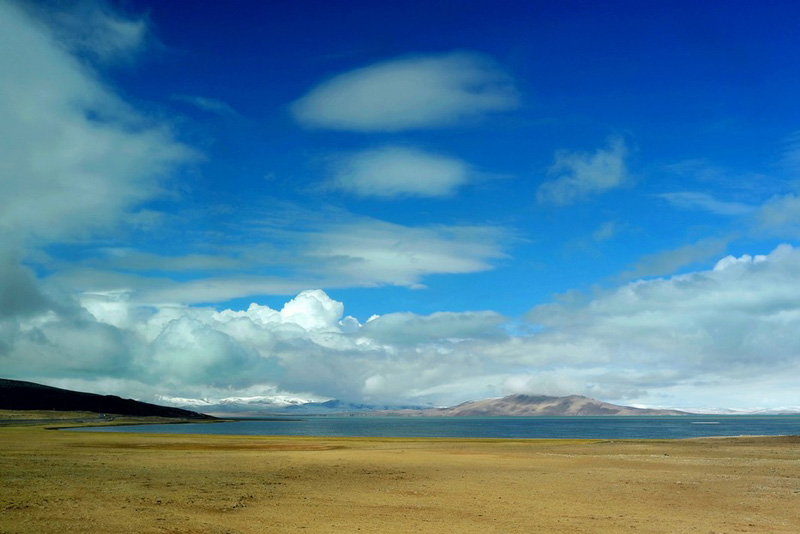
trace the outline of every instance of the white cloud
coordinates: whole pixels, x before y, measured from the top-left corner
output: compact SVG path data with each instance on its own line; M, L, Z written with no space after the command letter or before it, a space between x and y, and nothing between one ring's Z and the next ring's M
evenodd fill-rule
M707 211L716 214L730 216L743 215L752 212L755 208L746 204L735 202L721 201L708 194L697 192L674 192L657 195L676 207L683 209Z
M780 196L776 196L770 199L762 205L754 215L757 229L771 235L781 235L795 237L800 236L800 196L793 194L788 194Z
M508 320L502 316L490 311L456 313L448 312L439 312L426 316L421 316L411 313L393 313L380 316L373 316L360 330L361 334L381 342L396 345L411 345L445 339L455 340L495 335L500 335L499 326Z
M732 255L729 255L723 258L716 263L713 269L715 271L723 270L732 266L738 263L745 263L749 264L762 262L767 260L767 256L761 255L752 256L748 254L746 254L738 258Z
M19 263L19 258L4 250L0 250L0 319L5 317L28 316L38 313L52 305L50 301L39 289L34 273Z
M190 253L183 255L163 256L126 247L106 247L95 249L99 257L85 259L84 264L98 268L115 269L129 271L148 271L179 272L184 273L194 271L210 271L230 269L235 269L241 267L243 261L234 257L217 254L206 254Z
M47 278L48 285L66 287L76 292L130 292L132 300L144 304L190 304L222 302L236 298L295 294L309 287L343 288L393 285L414 288L422 288L428 276L443 274L465 274L491 270L507 258L506 249L516 238L512 230L497 226L443 225L407 226L330 210L316 212L299 210L284 214L277 211L262 219L237 228L238 235L246 237L245 243L219 248L216 255L192 253L165 257L129 249L102 249L96 257L91 256L95 251L84 252L86 258L80 261L42 262L42 268L55 272ZM204 245L185 242L180 245L190 250Z
M341 331L344 307L342 303L332 300L323 290L303 290L293 299L286 303L279 312L268 307L252 303L247 311L236 312L231 310L220 312L219 317L230 319L246 317L260 325L281 325L292 324L300 327L308 331Z
M433 274L458 274L485 271L493 268L492 261L504 258L503 245L510 237L507 231L501 228L486 226L445 226L409 227L376 220L364 220L330 225L319 231L306 235L307 243L303 253L316 267L323 266L330 276L360 282L360 285L378 285L387 284L409 286L419 286L425 276Z
M602 224L593 232L592 237L594 240L599 242L606 241L612 238L619 233L619 225L613 221L607 221Z
M145 364L144 378L160 381L166 385L190 386L195 385L208 385L222 387L244 387L252 385L259 376L262 380L267 377L276 369L270 359L262 357L257 350L241 342L219 328L216 328L188 313L169 322L152 342L144 347L146 355L138 365Z
M95 76L53 41L44 29L11 3L3 3L0 7L0 92L0 173L0 234L17 242L32 238L51 240L77 237L112 226L142 202L162 193L162 183L172 168L194 157L189 149L176 141L165 126L149 123L103 86Z
M503 327L506 319L491 311L433 313L429 315L395 313L374 317L363 324L344 316L344 305L319 290L304 291L277 310L257 303L242 311L179 306L140 306L125 293L84 295L80 304L46 304L9 319L0 317L0 357L7 377L72 380L72 386L91 390L95 380L125 388L115 393L139 396L158 393L187 398L246 396L261 391L354 401L452 404L469 399L513 393L586 394L606 400L650 405L751 407L789 405L796 396L796 384L790 379L800 367L800 250L784 244L768 254L722 258L713 269L662 279L633 282L583 298L534 307L527 317L537 327L532 334L511 337Z
M80 0L63 4L49 3L41 6L34 4L21 4L38 18L46 22L56 40L72 52L89 55L93 59L103 62L130 60L138 53L150 36L146 18L125 16L117 12L103 0Z
M292 113L300 123L311 127L368 132L373 131L394 131L442 126L487 113L512 109L517 105L516 93L507 75L489 59L479 54L460 52L438 55L418 56L389 60L338 75L319 85L292 105Z
M503 379L502 391L504 395L523 394L559 396L573 395L577 391L592 395L596 398L605 398L606 396L595 387L587 391L587 382L591 383L598 373L598 369L592 369L566 372L563 370L557 369L532 373L514 374Z
M170 171L194 156L165 126L150 121L120 100L71 50L109 62L141 47L143 22L116 15L89 25L91 38L55 38L14 3L0 3L0 190L0 367L8 377L57 380L72 387L140 397L160 393L182 398L236 392L308 392L319 398L449 403L510 391L594 393L607 401L626 398L681 406L728 393L727 403L779 403L796 397L795 377L800 369L800 251L785 245L769 254L721 258L711 270L628 284L583 300L538 306L530 314L533 334L513 337L502 327L505 319L492 311L386 314L361 324L321 290L300 291L308 287L346 287L392 284L418 288L429 275L471 273L490 269L505 258L505 245L512 237L507 229L489 226L407 226L328 211L314 214L309 223L298 216L248 227L247 238L228 246L223 259L188 245L168 258L116 249L128 258L129 272L115 272L122 259L58 265L58 272L42 280L20 261L34 246L114 231L115 225L133 220L141 204L160 195ZM393 61L343 75L316 89L294 109L312 125L365 131L431 127L514 106L514 91L496 67L468 54ZM557 176L539 191L545 201L565 205L626 183L625 146L618 142L593 154L558 154L552 172ZM727 239L711 239L646 259L635 274L670 272L690 262L721 255ZM754 215L764 229L777 232L796 229L800 204L792 194L767 201ZM299 293L279 310L255 303L245 310L221 310L188 305L258 294ZM731 210L731 204L685 194L670 200L703 209ZM434 80L425 87L372 94L394 79ZM456 172L434 178L440 195L465 183ZM344 86L366 96L360 116L339 91ZM336 98L343 99L342 114L325 115ZM253 235L268 237L274 248L259 248ZM269 268L299 275L264 277ZM63 287L88 291L73 299ZM420 194L421 185L414 183L403 194ZM385 188L407 179L389 176ZM614 234L607 226L596 237ZM216 276L200 278L206 269Z
M303 292L293 299L285 304L281 311L281 316L288 320L295 322L307 330L315 330L329 328L338 329L338 322L342 317L344 306L339 302L331 300L321 289Z
M641 257L632 270L623 273L622 277L626 279L665 275L674 273L680 269L689 265L706 261L722 254L733 239L733 235L724 237L710 237L672 249L655 253Z
M471 172L469 165L457 159L410 148L389 146L353 154L339 161L335 168L335 177L329 182L328 186L365 197L391 198L401 196L439 197L451 195L469 180Z
M632 386L656 396L657 390L674 405L686 405L688 395L714 405L737 402L729 392L739 389L749 391L751 398L757 390L764 396L788 397L788 391L758 390L767 382L800 366L800 288L793 282L800 273L800 251L784 244L766 256L726 258L717 263L715 269L650 281L637 281L597 295L585 304L552 304L535 307L528 318L545 329L525 344L530 354L536 354L550 365L557 360L562 368L602 364L603 374L590 381L610 387L615 381L620 391ZM727 384L729 397L718 402L703 392L703 380L714 384L715 393L722 394ZM649 369L655 373L649 377L643 375L637 384L626 384L622 377ZM676 396L679 391L687 398Z
M434 386L447 375L460 376L472 374L474 370L448 371L448 366L463 358L457 348L468 339L497 336L501 317L491 312L439 313L427 316L392 314L372 320L369 327L362 327L353 317L343 317L344 306L319 290L307 290L287 302L280 311L254 303L243 311L176 306L144 307L128 300L126 294L85 294L80 302L88 312L79 321L60 311L40 311L39 315L17 318L6 334L5 368L15 376L70 377L117 378L156 384L173 396L197 396L210 390L240 391L260 387L275 391L310 391L318 397L360 400L366 398L390 400L394 396L414 396L408 390Z
M542 204L567 205L624 185L629 181L628 173L625 163L627 148L622 140L616 139L611 141L608 148L597 150L593 153L571 152L564 151L556 153L555 161L547 173L556 178L540 185L537 191L537 201Z

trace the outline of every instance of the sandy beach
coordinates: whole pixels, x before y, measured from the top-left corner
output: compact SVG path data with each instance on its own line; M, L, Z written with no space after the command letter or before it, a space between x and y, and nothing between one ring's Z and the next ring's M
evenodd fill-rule
M0 533L200 533L217 534L305 532L446 533L555 533L580 532L627 533L797 533L800 529L800 437L710 439L678 441L399 439L346 439L81 433L47 430L42 426L10 426L0 428Z

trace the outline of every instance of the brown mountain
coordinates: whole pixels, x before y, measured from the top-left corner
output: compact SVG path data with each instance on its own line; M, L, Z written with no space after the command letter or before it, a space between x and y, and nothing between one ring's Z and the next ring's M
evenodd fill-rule
M215 419L210 416L187 410L146 403L111 395L102 395L73 391L29 382L5 379L0 379L0 409L15 410L84 411L119 415L140 416L155 416L171 418L194 419Z
M562 397L535 395L511 395L504 398L465 402L454 407L432 410L424 415L459 416L613 416L636 415L688 415L684 412L673 410L645 409L616 405L577 395Z

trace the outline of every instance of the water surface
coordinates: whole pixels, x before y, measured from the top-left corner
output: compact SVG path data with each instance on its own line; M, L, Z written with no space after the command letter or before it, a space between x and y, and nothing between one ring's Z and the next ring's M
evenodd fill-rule
M269 420L243 419L230 422L123 426L83 428L76 430L87 432L111 432L240 435L340 437L436 437L459 438L561 438L584 439L673 439L699 437L752 435L800 435L800 415L788 416L674 416L640 417L636 416L614 417L408 417L325 416L297 418L273 418Z

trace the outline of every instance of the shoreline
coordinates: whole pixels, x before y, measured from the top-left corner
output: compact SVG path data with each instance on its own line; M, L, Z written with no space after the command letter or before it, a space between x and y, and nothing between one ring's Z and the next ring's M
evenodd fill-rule
M144 425L153 424L174 424L230 422L232 419L210 418L200 418L196 419L184 418L172 418L156 416L134 416L108 413L61 411L29 410L0 410L0 428L27 427L38 427L43 426L48 430L57 430L75 428L83 428ZM58 424L60 426L44 426Z
M179 420L139 420L128 425L122 420L107 424L59 425L52 427L65 430L85 427L87 432L102 432L203 435L222 435L307 436L328 439L343 437L373 436L387 438L423 437L449 439L527 439L654 440L676 439L696 439L726 437L790 436L800 434L800 418L767 416L754 421L751 417L730 416L726 419L713 416L713 424L695 424L695 419L676 421L647 417L630 422L629 417L609 418L588 418L574 416L542 420L537 417L509 418L450 418L442 424L416 418L407 419L383 418L354 420L346 416L337 420L287 417L218 419L209 421ZM192 426L183 428L164 426L173 423L184 425L193 422L230 423L221 427ZM130 426L130 428L108 428L114 426ZM140 428L148 424L157 425L149 428Z

